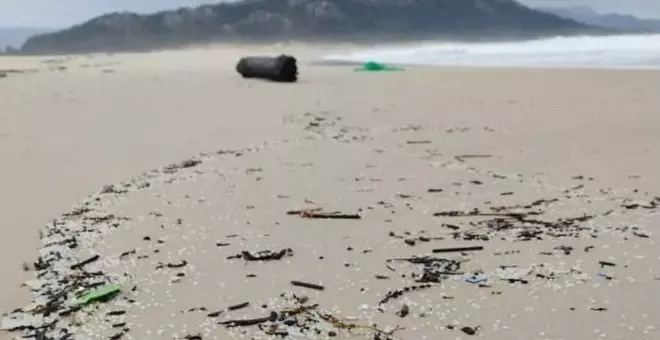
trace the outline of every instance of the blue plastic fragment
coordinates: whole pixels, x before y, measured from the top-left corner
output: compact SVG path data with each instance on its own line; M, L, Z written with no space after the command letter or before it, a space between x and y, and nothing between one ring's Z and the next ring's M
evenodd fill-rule
M486 282L488 279L488 278L485 274L481 273L477 273L477 274L470 275L467 277L465 279L466 282L474 284L478 284Z

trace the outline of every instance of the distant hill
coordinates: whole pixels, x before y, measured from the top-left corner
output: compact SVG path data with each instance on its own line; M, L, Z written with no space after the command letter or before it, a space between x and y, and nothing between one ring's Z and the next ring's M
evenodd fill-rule
M19 27L0 27L0 51L2 51L9 46L15 48L20 48L29 37L35 35L45 33L53 30L54 29L41 28Z
M214 4L142 15L126 12L107 14L62 31L32 37L21 47L24 53L61 53L107 51L143 50L199 43L230 41L270 41L287 39L306 40L406 40L435 37L453 38L528 37L541 35L575 33L590 29L587 25L529 8L513 0L246 0L238 2Z
M644 32L649 33L656 32L660 32L660 20L641 19L634 16L614 13L602 14L588 7L580 6L578 7L561 7L539 8L539 9L565 18L572 19L590 25L632 32Z

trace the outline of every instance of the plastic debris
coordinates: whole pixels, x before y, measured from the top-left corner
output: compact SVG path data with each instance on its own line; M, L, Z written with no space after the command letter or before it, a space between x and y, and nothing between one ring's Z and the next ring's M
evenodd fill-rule
M121 286L118 284L108 284L95 289L90 291L84 294L80 297L74 301L74 304L79 306L86 305L96 302L101 302L106 301L112 298L118 294L121 290Z
M479 284L484 283L488 281L488 277L483 273L475 273L470 275L465 278L465 281L472 284Z
M373 61L367 61L360 67L355 69L355 71L362 72L372 72L393 71L402 71L405 69L401 68L395 67L380 63Z

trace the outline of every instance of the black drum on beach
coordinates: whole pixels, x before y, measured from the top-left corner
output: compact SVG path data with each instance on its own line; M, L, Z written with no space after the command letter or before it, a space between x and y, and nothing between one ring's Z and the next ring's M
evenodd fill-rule
M277 57L267 57L261 56L245 57L240 59L236 67L237 72L245 78L258 78L281 82L296 82L298 75L297 61L294 57L286 55L281 55Z

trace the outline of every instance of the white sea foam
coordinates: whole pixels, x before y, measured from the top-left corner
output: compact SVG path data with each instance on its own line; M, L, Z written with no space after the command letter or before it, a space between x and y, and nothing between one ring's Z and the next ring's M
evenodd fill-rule
M350 62L362 62L370 60L389 63L466 66L497 67L562 67L615 68L639 68L660 69L660 35L618 35L614 36L586 36L558 37L524 41L510 42L471 43L437 42L403 46L384 46L339 53L325 56L323 61Z

